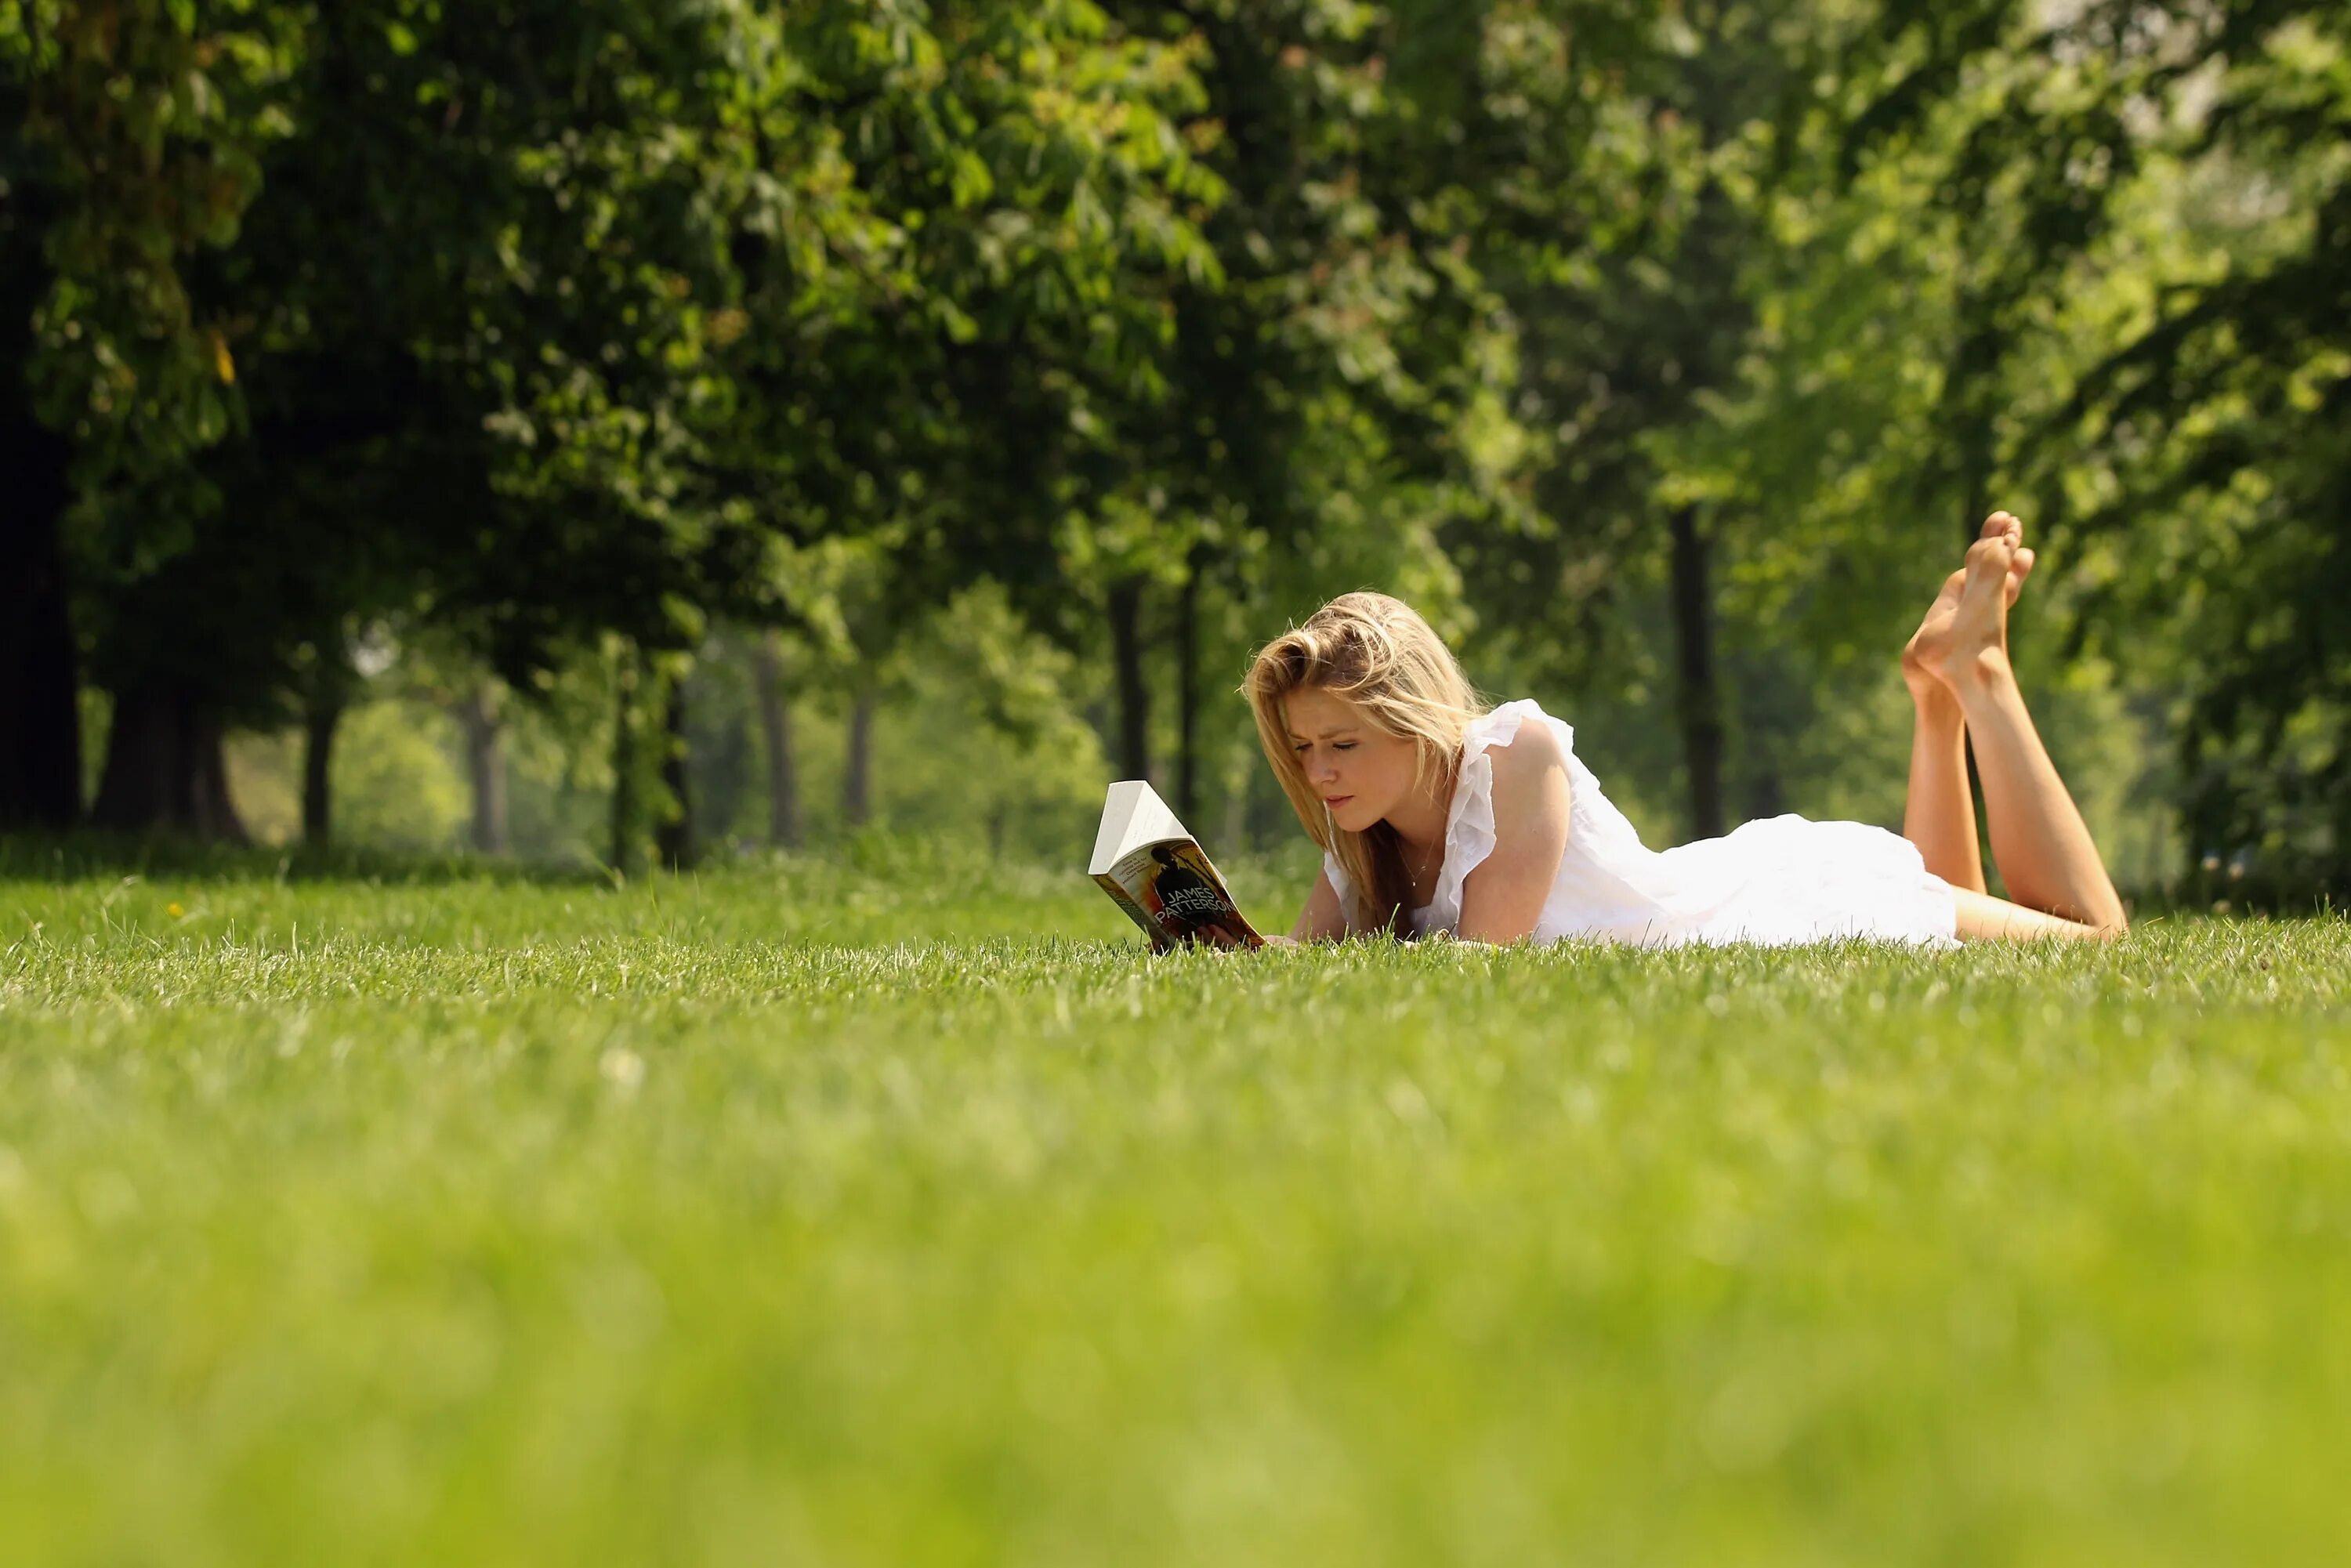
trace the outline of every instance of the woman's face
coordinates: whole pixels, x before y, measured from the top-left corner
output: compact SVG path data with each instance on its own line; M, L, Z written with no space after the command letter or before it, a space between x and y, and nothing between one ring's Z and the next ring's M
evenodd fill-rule
M1357 833L1370 828L1412 800L1416 786L1416 747L1412 740L1382 729L1356 705L1325 689L1308 688L1290 693L1283 704L1290 741L1308 784L1322 800L1337 828Z

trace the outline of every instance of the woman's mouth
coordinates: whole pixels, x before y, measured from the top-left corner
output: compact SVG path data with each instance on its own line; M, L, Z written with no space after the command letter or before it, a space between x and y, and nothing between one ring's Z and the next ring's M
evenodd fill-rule
M1324 796L1326 808L1335 810L1343 805L1353 799L1353 795Z

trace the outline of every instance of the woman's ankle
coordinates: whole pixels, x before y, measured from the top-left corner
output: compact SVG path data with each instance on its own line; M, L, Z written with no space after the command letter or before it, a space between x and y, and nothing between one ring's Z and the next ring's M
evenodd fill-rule
M1920 672L1915 673L1906 665L1904 673L1919 724L1933 728L1964 728L1965 711L1958 693L1941 678Z
M2015 676L2006 651L1999 647L1987 647L1948 659L1941 671L1949 688L1964 709L1983 699L2006 697L2016 692Z

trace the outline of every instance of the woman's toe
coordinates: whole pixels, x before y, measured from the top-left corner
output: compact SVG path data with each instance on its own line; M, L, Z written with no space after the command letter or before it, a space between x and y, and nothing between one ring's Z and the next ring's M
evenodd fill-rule
M2014 549L2003 535L1988 535L1970 546L1967 553L1965 577L1970 583L1995 572L2006 575L2013 562Z

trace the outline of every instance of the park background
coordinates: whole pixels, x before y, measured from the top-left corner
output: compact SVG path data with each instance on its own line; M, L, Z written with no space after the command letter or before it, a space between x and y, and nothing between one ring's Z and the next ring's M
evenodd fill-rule
M1783 810L1897 821L1908 719L1893 654L1987 510L2015 509L2043 553L2015 633L2030 696L2124 884L2142 896L2302 904L2351 876L2351 31L2339 6L2259 0L1201 0L1196 4L368 0L323 5L9 0L0 17L0 441L11 493L0 529L0 825L495 856L622 871L888 831L1073 865L1108 778L1150 776L1213 848L1232 854L1293 837L1234 691L1249 651L1337 591L1376 586L1423 608L1489 693L1542 699L1654 844Z
M2350 883L2351 8L2286 0L0 0L0 1555L21 1563L1693 1563L2337 1564L2351 1555L2338 1470L2351 1421L2351 923L2317 906ZM1779 810L1896 821L1908 726L1895 651L1991 508L2020 512L2042 557L2015 629L2025 688L2137 910L2116 943L1647 949L1372 941L1155 956L1080 871L1107 778L1155 777L1270 925L1312 876L1233 695L1249 651L1337 590L1384 587L1425 608L1492 695L1540 697L1654 843Z

